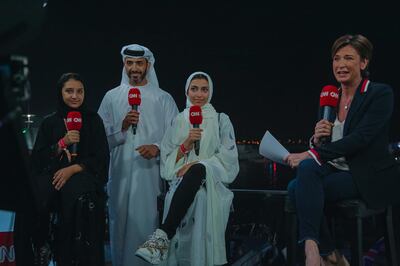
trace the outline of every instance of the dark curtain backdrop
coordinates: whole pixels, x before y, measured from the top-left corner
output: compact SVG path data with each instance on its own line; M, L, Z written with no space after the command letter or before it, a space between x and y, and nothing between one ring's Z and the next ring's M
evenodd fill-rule
M78 72L83 75L90 90L88 102L92 108L97 109L106 91L118 85L121 77L122 63L119 52L123 45L133 43L143 44L152 50L156 59L155 66L161 87L172 94L181 110L185 104L184 85L187 77L192 71L201 70L208 72L214 80L215 90L212 102L218 110L226 113L231 117L238 139L260 139L267 128L280 139L295 138L307 139L312 133L315 124L320 91L324 85L335 84L331 69L330 46L336 38L347 33L360 33L368 37L375 46L374 57L371 63L372 80L388 83L394 88L396 104L391 135L393 141L400 141L399 110L399 88L398 70L400 39L400 19L392 6L380 6L379 2L369 6L365 1L360 5L336 2L313 5L304 2L222 1L139 1L49 0L43 24L35 38L16 47L15 52L29 57L30 62L32 93L30 104L31 112L41 116L51 111L55 104L49 100L54 92L57 79L64 72Z

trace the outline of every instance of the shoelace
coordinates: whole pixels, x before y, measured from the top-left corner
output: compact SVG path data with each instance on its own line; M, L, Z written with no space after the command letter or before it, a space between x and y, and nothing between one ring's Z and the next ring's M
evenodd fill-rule
M153 234L149 236L149 240L144 243L143 246L143 247L148 248L158 249L159 250L163 253L167 250L168 243L168 239L166 239L162 237L157 237L155 232Z

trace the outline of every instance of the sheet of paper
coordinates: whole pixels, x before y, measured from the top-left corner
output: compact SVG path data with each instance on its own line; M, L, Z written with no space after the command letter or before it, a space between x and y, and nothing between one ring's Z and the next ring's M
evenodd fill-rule
M283 147L275 137L267 130L263 137L259 147L259 153L263 156L275 162L285 165L287 165L284 161L284 160L289 154L285 147Z

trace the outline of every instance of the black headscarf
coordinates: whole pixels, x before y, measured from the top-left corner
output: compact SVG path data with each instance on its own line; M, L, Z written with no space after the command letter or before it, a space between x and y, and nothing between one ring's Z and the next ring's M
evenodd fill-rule
M86 142L90 139L90 134L89 129L91 120L90 116L93 116L93 112L89 111L86 106L86 102L85 100L87 96L87 91L84 85L85 84L83 78L77 73L63 73L57 83L56 89L57 95L57 108L56 115L64 119L66 118L69 112L73 111L77 111L81 113L82 119L82 127L80 131L80 137L81 141L78 146L87 146ZM66 82L70 81L68 80L73 80L81 82L84 87L84 98L82 104L77 108L72 108L65 103L62 94L62 90L64 87ZM78 156L77 160L80 161L80 156L78 152ZM65 128L65 130L63 130L63 134L67 133Z

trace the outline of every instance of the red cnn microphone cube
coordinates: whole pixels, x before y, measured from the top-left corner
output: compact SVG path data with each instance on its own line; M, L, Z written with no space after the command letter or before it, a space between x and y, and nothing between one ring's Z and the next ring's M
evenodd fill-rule
M320 107L326 106L330 106L336 108L338 104L339 96L339 92L338 88L332 85L328 85L324 86L320 94Z
M203 119L202 115L202 111L200 106L194 106L196 105L192 106L191 106L189 110L189 119L190 123L196 127L195 125L199 125L201 124Z
M130 106L139 106L141 103L141 94L139 89L137 88L132 88L129 90L128 97L128 101Z
M80 112L76 111L72 111L67 114L66 124L68 131L71 130L80 130L82 126L82 117Z

